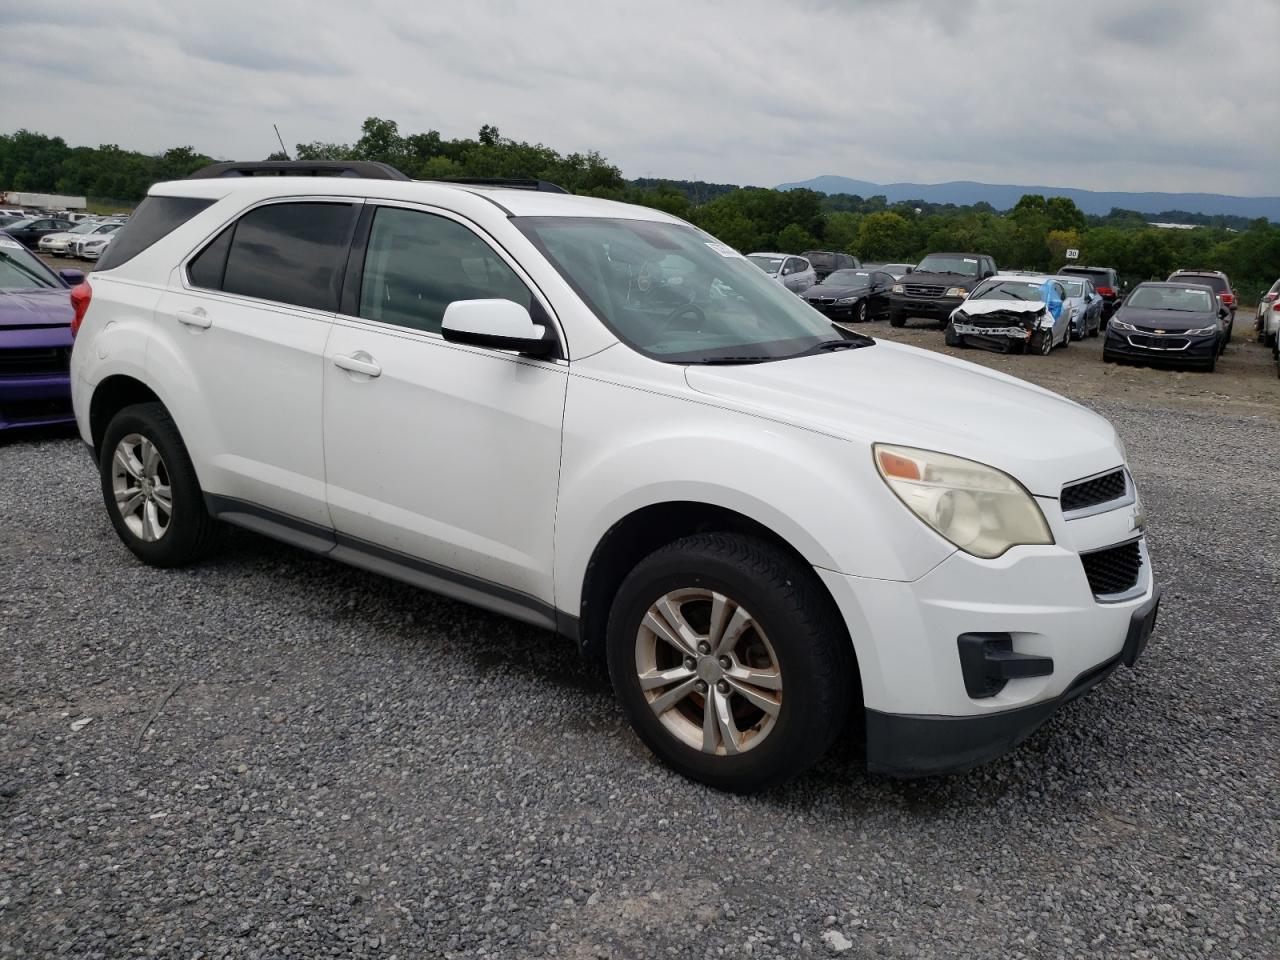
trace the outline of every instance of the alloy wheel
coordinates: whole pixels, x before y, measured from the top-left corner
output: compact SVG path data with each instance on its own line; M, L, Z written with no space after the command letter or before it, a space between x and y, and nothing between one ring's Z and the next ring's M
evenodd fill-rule
M145 542L157 542L167 533L172 520L172 491L168 469L155 444L142 434L132 433L122 438L117 445L112 461L112 488L117 508L124 523L133 535Z
M781 707L782 677L777 658L764 630L745 607L721 593L705 588L684 588L666 593L649 607L638 630L635 645L635 665L641 691L651 710L670 733L687 745L708 755L738 755L759 746L773 729Z

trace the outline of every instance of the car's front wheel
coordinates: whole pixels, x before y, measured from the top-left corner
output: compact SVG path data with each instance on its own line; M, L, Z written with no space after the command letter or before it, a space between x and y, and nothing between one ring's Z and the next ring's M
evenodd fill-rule
M217 523L208 515L192 463L174 422L163 405L155 402L128 406L115 415L104 432L99 461L102 491L107 512L119 537L134 554L148 564L163 567L181 566L202 558L212 546Z
M754 537L725 533L688 536L654 552L625 578L612 605L608 627L608 666L613 685L633 729L659 758L686 776L726 791L751 792L785 781L814 763L835 740L845 721L856 674L850 642L834 607L809 568L774 545Z

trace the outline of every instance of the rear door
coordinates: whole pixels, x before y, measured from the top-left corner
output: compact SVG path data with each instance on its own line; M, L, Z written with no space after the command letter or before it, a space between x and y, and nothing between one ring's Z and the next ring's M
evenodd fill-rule
M338 297L360 201L327 197L267 202L242 214L179 268L156 310L163 332L148 352L148 364L182 365L206 412L200 432L189 439L205 493L221 498L221 510L265 511L328 528L330 523L325 497L321 417L322 357Z
M370 204L358 232L339 316L324 354L324 436L327 494L340 548L358 551L352 562L375 565L374 556L416 571L431 588L473 599L468 590L503 598L506 612L529 619L529 610L549 610L552 603L552 551L567 367L563 360L526 358L510 352L446 342L439 333L445 308L456 300L502 298L533 308L540 322L553 323L547 305L515 262L478 227L447 211L413 205Z

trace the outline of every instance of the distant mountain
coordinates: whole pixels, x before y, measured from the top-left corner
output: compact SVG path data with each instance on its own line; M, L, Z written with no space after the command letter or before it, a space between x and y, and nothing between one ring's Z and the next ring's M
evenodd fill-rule
M777 189L805 188L828 194L847 193L865 197L884 195L890 203L915 200L962 206L985 201L1000 211L1012 208L1024 194L1069 197L1085 214L1104 215L1117 208L1152 214L1173 210L1212 215L1222 214L1251 218L1264 217L1280 223L1280 197L1243 197L1206 193L1101 192L1075 188L989 184L967 181L957 181L935 184L899 183L879 184L833 175L824 175L802 182L780 184Z

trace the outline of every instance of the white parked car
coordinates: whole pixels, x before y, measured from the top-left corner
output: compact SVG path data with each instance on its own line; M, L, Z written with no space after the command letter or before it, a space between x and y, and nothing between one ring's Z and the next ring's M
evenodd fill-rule
M1264 294L1258 305L1255 326L1259 342L1269 346L1276 346L1280 336L1280 279Z
M805 257L777 253L762 252L749 254L747 258L772 278L794 293L800 294L817 282L817 274L811 263Z
M945 331L945 342L950 346L980 346L1004 352L1031 352L1046 356L1057 346L1068 346L1072 335L1073 311L1077 304L1083 309L1083 300L1069 298L1065 285L1070 279L1022 272L1004 272L983 280L951 313Z
M1105 419L1048 391L955 359L840 329L707 233L656 210L557 192L409 181L381 165L335 164L358 176L216 176L264 167L222 164L190 180L157 184L86 283L74 289L73 401L80 432L99 465L106 512L124 544L145 563L166 567L191 563L210 549L219 519L573 637L587 657L605 659L624 713L655 754L686 775L727 790L755 790L797 774L828 750L855 704L863 711L870 768L909 776L963 769L1006 752L1065 704L1144 651L1160 600L1144 538L1142 510L1117 432Z
M80 259L92 261L98 260L116 236L116 230L92 233L77 238L70 244L69 255ZM118 229L121 225L115 225Z
M50 234L41 238L38 243L38 251L58 257L69 256L73 251L73 246L77 241L95 237L102 237L117 231L124 224L111 221L83 221L68 231Z

